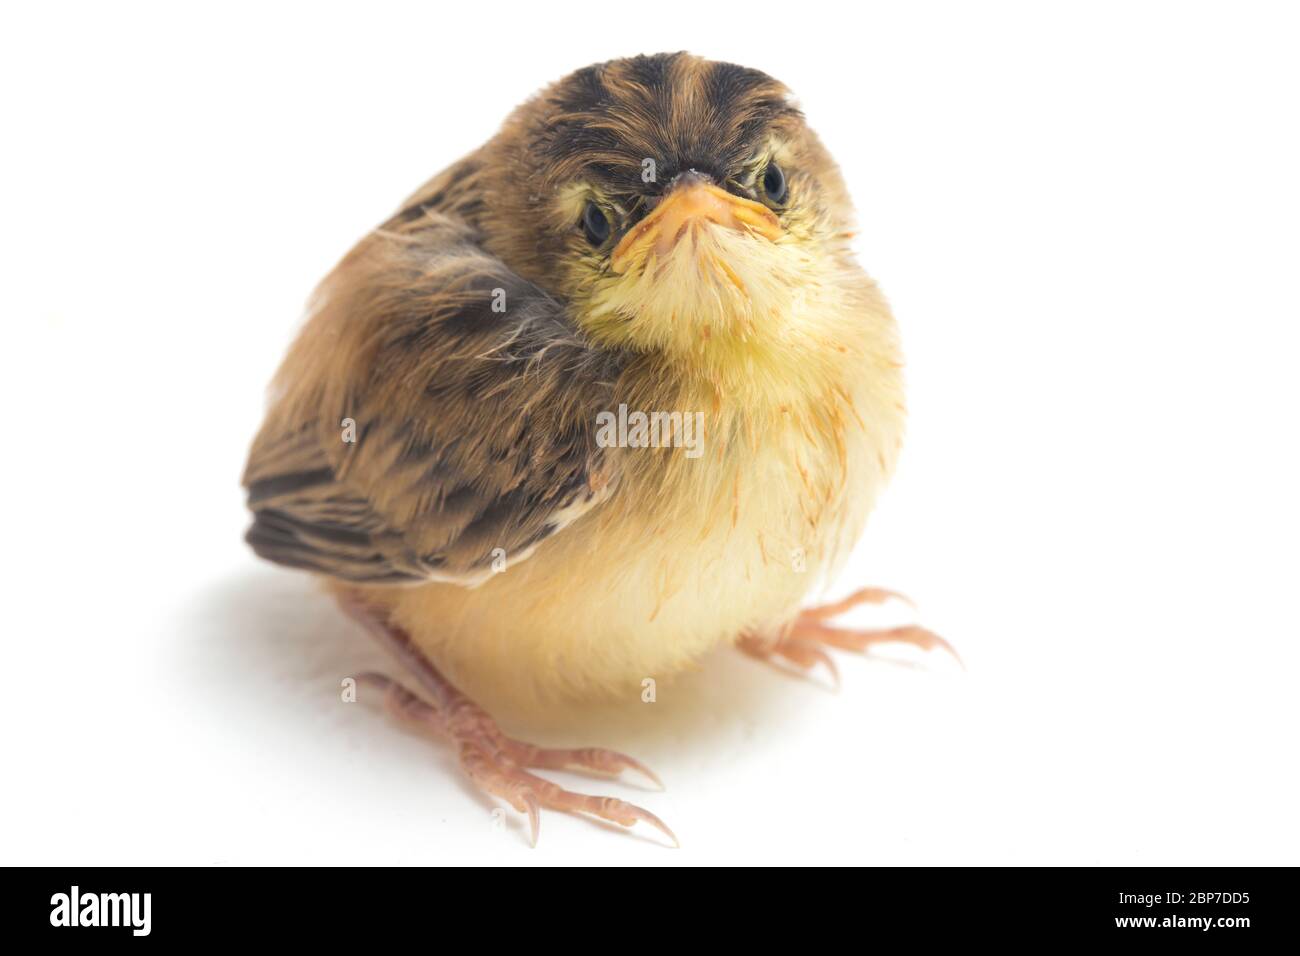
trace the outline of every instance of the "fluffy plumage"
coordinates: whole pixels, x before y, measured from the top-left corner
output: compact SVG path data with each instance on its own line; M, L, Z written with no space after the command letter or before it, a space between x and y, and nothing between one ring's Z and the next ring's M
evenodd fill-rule
M645 677L665 678L722 641L779 633L856 540L900 447L904 416L896 329L886 305L848 250L851 208L837 169L780 84L760 72L676 54L614 61L576 72L523 105L488 143L429 182L345 257L316 293L305 328L277 376L266 422L255 442L245 478L255 519L248 540L264 558L321 573L341 595L380 610L463 689L498 704L634 691ZM781 225L778 239L706 223L610 267L615 246L687 180L710 181L740 213L760 203ZM704 413L703 455L689 458L680 448L607 448L597 441L597 416L619 408ZM581 225L589 202L612 224L609 241L594 246ZM763 171L775 161L785 173L788 197L765 196ZM356 422L356 441L344 441L344 419Z

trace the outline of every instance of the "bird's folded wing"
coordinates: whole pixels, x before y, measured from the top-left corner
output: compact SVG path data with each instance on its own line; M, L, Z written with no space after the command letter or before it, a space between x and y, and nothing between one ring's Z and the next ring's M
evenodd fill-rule
M470 228L432 212L372 234L347 256L318 292L310 319L277 376L267 419L254 444L244 479L255 520L247 536L256 553L273 561L353 581L398 583L441 579L473 584L489 574L495 560L520 561L545 539L606 498L618 482L613 463L593 437L618 369L610 354L590 348L566 320L561 305L479 248Z

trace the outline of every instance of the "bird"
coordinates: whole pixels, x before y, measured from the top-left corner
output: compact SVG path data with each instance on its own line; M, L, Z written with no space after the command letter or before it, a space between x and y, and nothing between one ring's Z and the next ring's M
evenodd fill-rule
M578 70L524 101L485 144L429 180L351 249L313 292L303 326L271 383L266 416L251 448L243 480L253 520L245 539L262 559L309 572L392 653L405 676L359 675L396 715L448 737L472 783L526 815L536 846L541 810L586 814L627 827L643 822L678 842L659 816L626 801L563 790L536 770L658 776L633 757L599 747L543 748L505 735L492 715L502 707L543 710L559 701L618 699L682 671L720 644L797 670L834 665L828 649L860 651L885 640L947 648L942 638L920 625L864 630L835 626L832 618L860 603L883 603L897 593L868 586L833 604L804 607L805 598L839 571L898 460L906 418L899 334L888 303L852 253L853 210L841 173L786 86L759 70L679 52L615 59Z

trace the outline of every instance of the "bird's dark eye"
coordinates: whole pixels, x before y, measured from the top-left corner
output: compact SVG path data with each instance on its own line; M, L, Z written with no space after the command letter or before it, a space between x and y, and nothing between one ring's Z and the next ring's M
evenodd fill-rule
M784 172L776 162L772 161L767 166L763 175L763 188L767 199L771 202L778 205L784 202L787 197L788 189L787 181Z
M602 210L596 203L588 201L583 212L582 223L587 238L593 247L598 247L604 244L610 234L610 223Z

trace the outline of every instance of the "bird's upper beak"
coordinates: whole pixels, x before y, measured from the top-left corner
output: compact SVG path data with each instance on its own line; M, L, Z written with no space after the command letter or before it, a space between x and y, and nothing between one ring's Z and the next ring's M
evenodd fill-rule
M645 260L651 253L660 261L686 236L694 235L708 224L754 234L773 242L784 234L777 216L763 204L733 194L717 186L705 175L691 171L677 176L669 185L667 193L654 210L629 230L614 249L610 267L617 273L624 273L633 262Z

